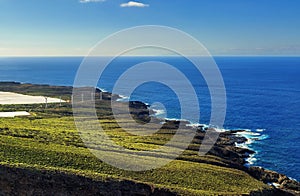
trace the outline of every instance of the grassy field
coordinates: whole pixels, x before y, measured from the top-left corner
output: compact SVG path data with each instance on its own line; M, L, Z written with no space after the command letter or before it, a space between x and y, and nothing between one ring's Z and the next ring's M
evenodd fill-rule
M5 118L0 118L0 164L14 166L16 167L64 171L68 173L73 173L99 179L112 178L133 180L154 185L158 187L164 187L185 195L209 195L220 194L225 195L248 194L252 191L268 188L265 184L256 180L243 171L238 170L226 167L226 163L220 157L210 156L199 157L197 154L197 147L199 143L195 142L176 160L159 169L140 172L127 171L115 168L103 162L97 158L85 147L75 126L72 114L72 109L70 103L65 103L59 107L59 104L52 104L46 109L41 105L0 105L0 111L16 111L25 110L30 112L31 116L27 117ZM133 150L147 150L154 149L168 141L177 130L163 128L158 132L150 136L138 136L127 133L119 126L111 116L110 105L110 101L97 101L97 111L99 120L107 133L116 143L126 148ZM207 164L208 161L217 164Z
M226 160L215 156L210 155L199 157L198 152L200 141L195 139L190 145L188 149L184 151L180 157L161 168L140 172L135 172L118 169L103 162L93 155L83 142L76 128L72 111L72 107L70 103L64 103L60 106L59 104L49 104L46 110L43 104L23 105L0 105L0 112L9 111L28 111L32 115L27 117L5 118L0 118L0 161L2 165L7 165L11 167L28 168L39 170L52 170L81 175L96 179L104 180L108 178L114 178L120 180L125 179L132 180L160 187L167 188L183 195L225 195L248 194L252 191L267 189L269 187L261 182L256 180L246 173L242 171L228 167ZM96 107L98 120L108 136L117 144L131 150L137 151L158 149L162 145L169 141L177 130L166 126L150 136L138 136L127 132L120 127L116 122L112 115L109 100L96 101ZM71 89L67 87L37 86L28 84L0 83L0 90L37 95L60 97L70 100L71 93ZM130 125L130 122L125 120L121 123L129 124L130 132L139 131L135 127ZM155 159L157 155L145 153L145 159ZM91 140L90 145L97 147L97 141ZM97 137L97 133L91 131L91 138ZM180 146L180 142L174 146ZM106 150L112 150L108 146ZM166 154L162 156L170 156Z

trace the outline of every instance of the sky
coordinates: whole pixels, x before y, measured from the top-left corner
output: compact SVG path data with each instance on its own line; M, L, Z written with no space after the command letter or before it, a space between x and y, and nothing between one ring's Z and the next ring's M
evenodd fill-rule
M287 55L300 56L300 0L193 0L141 0L137 1L115 0L0 0L0 56L86 56L93 46L108 36L123 29L141 25L161 25L176 28L189 34L202 43L212 55Z

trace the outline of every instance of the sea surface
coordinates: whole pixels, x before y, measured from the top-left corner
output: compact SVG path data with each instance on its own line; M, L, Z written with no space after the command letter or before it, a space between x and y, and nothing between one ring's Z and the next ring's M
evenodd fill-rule
M224 129L246 129L243 135L249 139L247 143L242 145L257 151L255 155L248 160L250 164L260 166L283 173L295 179L300 180L300 57L215 57L216 62L222 74L226 89L227 97L227 110ZM0 57L0 81L15 81L25 83L60 85L73 85L77 70L84 57L38 57L30 58ZM187 119L194 123L209 124L211 104L210 94L204 79L187 59L176 57L120 57L111 62L99 80L98 87L111 92L115 83L123 72L132 66L138 63L155 60L167 63L177 68L190 80L197 94L200 105L200 122L195 122L191 119ZM160 117L175 118L181 118L179 101L175 90L158 82L148 82L135 89L129 98L124 96L125 99L144 101L149 104L160 102L165 106L158 104L156 108ZM146 74L151 74L146 72L136 75L141 78ZM170 74L162 72L162 76Z

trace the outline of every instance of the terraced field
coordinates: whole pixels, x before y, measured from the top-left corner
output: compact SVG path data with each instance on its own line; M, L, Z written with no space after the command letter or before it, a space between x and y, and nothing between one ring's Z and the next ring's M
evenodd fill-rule
M70 104L64 104L61 108L54 104L46 110L39 105L13 106L1 106L0 111L15 110L22 109L30 110L32 116L28 117L4 118L0 119L0 156L1 164L19 167L27 167L39 169L59 170L67 172L90 176L92 178L106 177L128 179L151 184L158 187L168 188L182 194L211 194L215 193L232 194L241 194L250 193L251 191L266 188L264 184L254 179L244 172L239 170L202 163L203 160L222 163L222 158L211 156L199 157L196 150L186 150L180 158L170 163L162 168L148 171L138 172L126 171L115 168L101 161L97 158L86 148L79 135L74 124ZM132 150L150 150L168 141L172 136L174 130L167 129L163 129L149 137L136 136L123 131L113 119L108 118L109 110L105 115L102 111L100 118L101 124L112 139L118 144ZM98 105L100 111L106 110L110 101L102 101ZM198 146L195 142L192 146Z
M22 168L30 168L36 170L60 171L71 174L74 174L104 181L109 178L112 179L122 180L126 179L149 184L155 187L166 188L174 192L185 195L207 195L220 194L225 195L248 194L252 191L267 189L269 187L261 182L256 180L243 171L236 169L227 167L228 163L223 158L211 155L201 157L197 155L198 149L201 142L195 138L193 143L189 147L180 157L161 168L138 172L127 171L115 168L103 162L93 155L85 146L75 126L70 103L63 103L60 107L59 104L50 104L46 110L42 104L28 105L4 105L0 106L0 111L27 111L31 113L29 117L0 118L0 164L11 167ZM139 136L125 132L115 121L110 110L110 100L96 101L98 118L103 128L113 141L125 148L138 151L155 149L164 144L171 139L176 130L169 127L164 127L156 133L150 136ZM151 155L145 154L145 161Z

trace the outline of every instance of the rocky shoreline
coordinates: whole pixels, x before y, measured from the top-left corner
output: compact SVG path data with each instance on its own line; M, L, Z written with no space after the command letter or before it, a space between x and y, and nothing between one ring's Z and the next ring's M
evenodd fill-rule
M242 169L244 170L252 176L258 180L262 181L267 184L271 185L278 189L282 190L295 195L299 195L300 193L300 183L290 178L283 174L278 173L274 171L268 170L261 167L253 166L247 167L246 168L245 163L247 163L245 159L249 158L252 154L256 153L256 152L250 149L237 147L233 147L234 151L236 152L243 158L244 162L242 162L244 168ZM239 136L236 135L237 132L244 131L242 130L233 130L235 131L230 131L227 133L225 133L225 138L229 138L228 142L228 146L234 146L235 143L243 143L247 141L247 138Z
M222 158L222 163L218 162L208 161L204 163L238 169L246 172L256 179L272 186L274 188L262 193L252 193L249 195L300 195L300 183L294 180L289 178L285 175L259 167L248 167L244 165L248 162L245 160L255 153L253 150L245 148L238 147L235 145L247 142L247 138L236 134L245 130L232 130L220 133L219 138L213 147L207 154ZM8 183L7 187L14 187L19 185L14 184L15 179L21 178L22 179L20 186L26 186L26 181L30 181L29 184L36 182L41 184L48 183L47 186L56 186L56 178L61 179L63 187L62 194L69 190L66 187L72 186L66 180L70 178L77 183L86 186L99 186L99 182L92 183L92 185L87 180L77 176L69 174L65 174L54 172L47 172L45 171L41 173L37 172L33 174L31 170L14 168L10 168L7 166L1 166L1 183ZM71 101L72 91L72 87L60 87L45 85L22 84L13 82L0 83L0 91L10 91L20 93L35 94L36 88L42 89L42 93L46 93L47 96L59 95L63 92L65 99ZM115 181L111 184L121 189L116 189L116 195L130 195L139 193L146 193L142 195L151 195L155 194L162 195L169 195L176 194L170 191L147 186L136 183L130 182L128 188L126 183L121 181ZM195 135L193 143L200 144L205 135L206 128L203 126L194 127L189 125L188 121L171 120L155 118L159 124L163 122L164 129L178 129L179 125L188 125L186 128L194 129ZM150 110L149 106L139 101L130 101L129 104L130 112L134 118L142 122L149 122L150 116L154 116L155 112ZM103 92L99 89L92 89L95 94L95 98L100 96L105 100L116 100L122 97L114 95L108 92ZM104 194L111 193L108 188L102 190L106 190L109 192L98 192L101 190L94 187L90 190L95 190L95 193ZM91 95L91 88L86 88L87 95ZM28 179L31 175L37 175L31 177L39 179L38 181ZM193 149L193 146L189 146L189 150L199 151L197 148ZM43 191L43 188L38 190L42 193L48 193ZM86 191L81 192L88 195L92 195ZM28 188L23 191L30 191ZM133 190L138 190L137 192L131 191Z
M261 181L268 185L272 186L277 190L276 195L300 195L300 183L297 181L290 178L283 174L278 173L274 171L268 170L261 167L251 166L249 167L245 165L249 163L245 160L257 152L250 149L238 147L236 144L242 144L248 141L248 139L238 134L246 130L228 130L220 133L219 138L214 146L208 153L208 154L220 157L223 159L227 160L228 166L234 168L241 170L246 172L256 179ZM190 126L190 122L177 120L158 119L156 120L164 122L164 127L170 129L178 129L180 124L195 130L196 134L195 139L201 141L204 137L207 128L203 124L196 127ZM136 112L132 112L132 114L140 119L147 121L149 114L155 114L155 111L149 111L148 106L142 102L138 101L133 101L129 103L130 108L134 108ZM217 164L215 163L209 163L212 164Z
M256 179L274 187L279 192L276 194L291 195L300 195L300 183L297 181L277 172L265 169L261 167L253 166L248 167L244 164L248 164L247 163L246 159L257 152L247 148L236 147L236 144L246 143L248 139L244 137L237 134L246 130L230 130L220 134L219 138L215 145L208 153L220 157L229 161L229 166L235 168L242 170L246 172ZM202 128L199 129L202 130Z

